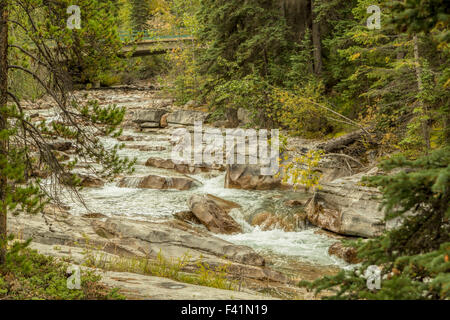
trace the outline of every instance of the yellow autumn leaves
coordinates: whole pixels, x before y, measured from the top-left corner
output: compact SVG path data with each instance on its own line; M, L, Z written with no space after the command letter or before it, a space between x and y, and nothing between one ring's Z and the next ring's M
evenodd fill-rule
M309 150L307 154L302 156L296 157L293 160L286 163L282 163L282 159L280 159L280 166L281 170L278 176L282 175L283 177L282 181L285 183L291 183L294 185L294 189L296 189L300 186L303 186L307 191L311 188L316 188L320 189L319 182L322 176L322 175L317 169L322 158L323 158L324 152L321 150ZM287 156L283 161L288 161Z

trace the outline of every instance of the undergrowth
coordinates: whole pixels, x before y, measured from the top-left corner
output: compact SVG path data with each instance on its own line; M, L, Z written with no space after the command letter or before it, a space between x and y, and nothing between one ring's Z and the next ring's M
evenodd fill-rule
M29 249L30 240L23 242L15 242L8 248L6 256L6 262L0 266L0 300L108 300L125 299L119 294L117 289L111 289L100 283L101 277L92 271L84 270L81 274L81 287L79 290L73 289L69 289L67 285L67 280L70 275L66 273L67 269L69 265L54 258L40 254L35 250Z

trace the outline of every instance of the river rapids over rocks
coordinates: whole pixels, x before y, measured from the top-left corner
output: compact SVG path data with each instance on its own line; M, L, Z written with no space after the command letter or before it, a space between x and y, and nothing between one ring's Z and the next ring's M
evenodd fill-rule
M159 159L160 162L171 157L173 130L181 127L192 128L191 122L207 118L197 111L186 110L186 115L176 114L180 110L173 106L173 99L161 98L159 91L114 89L83 92L76 92L78 96L83 97L88 93L91 98L98 99L102 105L114 103L127 109L123 135L119 139L100 137L102 143L108 148L113 148L118 143L126 145L119 152L119 156L137 159L134 174L117 176L113 181L106 181L83 189L81 193L85 206L65 192L62 198L71 215L81 216L87 214L97 213L109 217L124 217L141 221L171 221L178 213L190 211L189 200L193 195L210 195L238 205L229 210L229 214L240 227L240 232L228 234L216 234L214 235L233 244L249 246L266 259L266 265L295 279L313 279L320 275L332 272L349 266L346 262L328 253L329 248L338 240L325 234L318 228L299 218L302 214L306 201L312 196L299 190L295 191L291 189L251 190L225 188L226 172L222 170L203 170L181 173L176 170L146 165L149 159ZM51 121L59 118L45 101L37 106L30 104L29 111L34 117ZM95 164L79 162L74 172L88 175L87 167ZM145 188L145 178L151 185L158 184L157 188ZM175 116L163 116L168 113L175 113ZM151 110L164 110L150 114ZM68 158L77 157L73 153Z

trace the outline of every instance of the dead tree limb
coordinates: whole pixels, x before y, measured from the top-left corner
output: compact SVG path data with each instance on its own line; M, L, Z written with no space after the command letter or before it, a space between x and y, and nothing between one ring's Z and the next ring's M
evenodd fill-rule
M318 145L317 145L316 149L324 150L326 153L330 153L335 152L343 148L364 137L369 135L366 130L359 130L345 135L338 138L327 141Z
M333 153L329 153L324 156L339 157L350 160L357 163L358 164L362 167L364 167L364 165L358 160L352 157L345 154Z

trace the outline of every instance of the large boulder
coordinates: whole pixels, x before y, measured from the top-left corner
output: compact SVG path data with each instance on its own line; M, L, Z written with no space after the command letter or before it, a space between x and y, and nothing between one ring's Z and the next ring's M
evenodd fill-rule
M215 233L224 234L230 234L242 232L241 226L229 216L228 211L218 205L215 200L210 198L206 195L193 195L188 201L189 208L196 217L208 230Z
M145 110L140 110L135 113L133 118L133 122L138 123L141 127L148 128L156 128L160 127L160 124L162 116L167 113L167 110L161 109L147 109Z
M332 182L321 184L322 189L316 191L306 208L307 216L308 220L313 224L324 229L340 234L365 237L374 237L380 235L386 228L384 221L384 213L379 210L379 199L381 195L377 189L366 187L361 185L360 181L364 173L352 176L335 180Z
M355 264L360 262L358 258L357 257L357 252L355 248L351 247L345 247L341 242L337 242L331 246L330 247L328 251L329 254L332 255L336 256L351 264Z
M74 251L76 247L82 251L86 245L89 249L100 248L103 252L128 257L145 257L156 258L161 252L168 261L175 261L187 255L191 256L194 264L202 259L210 261L212 265L221 265L231 261L240 265L243 270L255 270L253 275L260 277L267 273L265 268L261 269L265 264L265 259L248 246L233 244L201 230L193 230L180 225L151 221L141 221L124 218L95 218L75 216L71 215L64 210L57 207L48 207L44 215L34 215L30 216L24 215L15 216L11 214L8 218L11 222L8 226L8 232L26 239L33 238L33 243L49 244L54 252L58 251L53 249L55 245L71 246ZM90 240L86 243L86 238Z
M220 208L228 212L233 209L237 208L241 208L242 207L238 204L232 201L226 200L210 194L207 194L206 197L210 200L214 201Z
M199 111L187 110L178 110L168 115L166 119L168 124L189 125L194 125L196 121L200 121L203 122L207 119L208 115L207 113Z
M278 188L282 187L281 179L278 179L272 176L261 175L261 167L256 165L228 165L225 180L225 188L229 188L251 190L269 190Z
M71 174L69 173L65 173L62 178L62 182L66 185L71 186L77 186L93 188L100 188L104 186L105 182L104 180L93 175L86 174L80 173Z
M220 198L216 196L209 194L208 193L205 197L209 200L213 201L219 208L223 210L227 213L233 209L237 208L241 208L242 207L238 204L234 202ZM174 214L174 216L178 219L196 224L202 224L202 223L195 215L192 211L184 211Z
M122 179L119 183L119 187L132 188L153 189L164 190L169 189L184 190L188 190L195 186L194 180L184 177L165 177L154 175L150 175L145 177L127 177Z
M194 233L187 230L175 229L164 224L112 218L105 221L97 220L92 222L92 225L98 234L108 234L112 238L116 238L124 240L129 239L139 239L143 250L148 252L151 255L157 255L161 248L168 258L174 254L179 257L189 251L192 255L203 252L204 255L212 255L220 257L225 257L233 261L255 266L265 266L265 259L248 246L235 245L228 242L205 233Z
M151 167L161 168L166 169L175 169L176 164L170 159L154 158L149 158L146 163L145 165Z
M85 187L96 188L100 188L104 186L105 182L103 179L90 175L85 175L81 177L81 186Z

